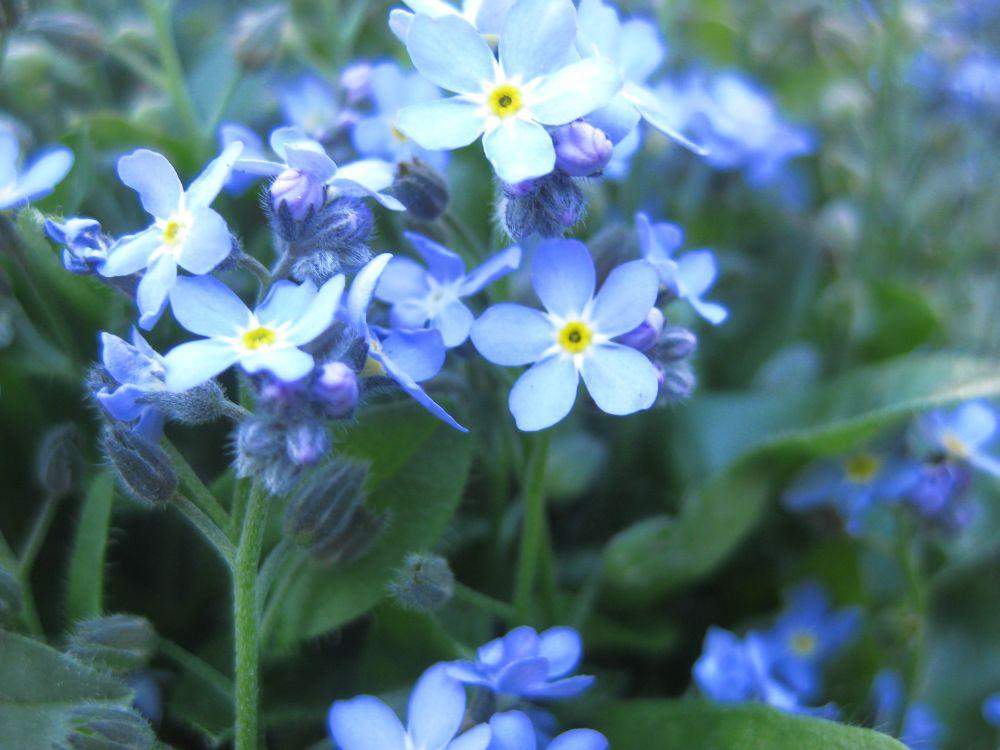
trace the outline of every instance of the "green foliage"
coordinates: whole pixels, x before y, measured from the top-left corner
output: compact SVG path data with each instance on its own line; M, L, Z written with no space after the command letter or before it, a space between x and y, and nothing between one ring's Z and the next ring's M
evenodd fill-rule
M103 601L105 555L114 497L114 480L111 472L105 470L95 476L85 496L78 520L68 567L68 578L66 596L66 608L70 622L97 617L102 613Z

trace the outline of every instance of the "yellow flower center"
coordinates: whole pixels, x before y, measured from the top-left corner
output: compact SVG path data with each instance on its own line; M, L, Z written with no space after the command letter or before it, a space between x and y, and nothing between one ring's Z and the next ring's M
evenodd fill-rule
M272 346L277 341L277 335L273 329L262 326L245 332L242 337L242 344L247 350L254 351L261 348Z
M515 115L523 108L523 101L521 91L515 86L508 84L503 84L494 89L490 94L488 99L490 108L494 114L502 119Z
M559 333L558 338L559 344L567 351L572 354L579 354L586 350L592 342L593 334L590 328L585 324L579 321L573 321L565 325Z
M815 651L817 644L815 636L808 632L803 631L795 634L791 639L791 647L794 653L800 656L805 657L812 655Z
M164 227L162 235L164 243L169 244L176 244L181 238L182 233L185 227L183 223L177 219L171 218Z
M363 377L385 377L387 373L383 365L375 359L369 356L366 360L363 368L360 374Z
M952 433L950 432L944 434L941 440L942 444L949 454L957 458L963 459L968 458L969 450L965 442Z
M862 453L854 456L848 459L845 468L848 478L855 483L867 484L873 479L880 469L881 463L880 459L870 454Z
M404 133L402 133L395 125L391 127L391 134L395 141L402 143L406 143L409 139Z

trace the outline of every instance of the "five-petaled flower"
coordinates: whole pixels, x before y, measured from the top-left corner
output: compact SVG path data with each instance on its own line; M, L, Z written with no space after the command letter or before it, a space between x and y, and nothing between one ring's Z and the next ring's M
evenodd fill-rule
M20 149L16 135L8 129L0 129L0 210L18 207L47 195L59 184L72 167L74 160L72 152L67 148L59 146L50 148L36 155L34 159L23 171L19 171Z
M489 721L492 738L489 750L537 750L539 746L536 728L526 714L520 711L509 711L495 714ZM609 746L607 738L599 732L589 729L573 729L559 735L545 745L545 750L606 750Z
M547 240L538 245L531 270L533 287L548 312L543 312L512 303L502 303L489 308L473 326L470 337L478 350L487 360L504 366L533 365L512 388L508 403L520 430L537 431L561 421L572 409L581 375L592 398L603 411L615 415L625 415L649 408L655 401L659 388L657 371L648 358L637 350L612 341L642 324L655 303L659 283L653 267L641 260L628 262L613 270L595 298L596 275L594 263L586 247L576 240Z
M995 409L984 401L972 401L961 405L951 411L933 410L918 419L915 428L916 437L948 458L965 463L994 476L1000 477L1000 460L986 451L1000 433L1000 420Z

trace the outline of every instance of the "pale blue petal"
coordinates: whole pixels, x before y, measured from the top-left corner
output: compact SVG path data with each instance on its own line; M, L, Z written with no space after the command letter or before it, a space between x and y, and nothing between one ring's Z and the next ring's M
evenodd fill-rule
M472 326L471 338L476 348L485 359L496 364L506 366L517 366L535 362L549 349L555 345L556 335L550 320L540 311L512 303L501 303L488 308Z
M453 417L429 396L423 390L409 375L400 368L389 358L377 353L372 353L373 358L382 364L389 376L411 397L430 413L450 426L462 432L469 431L457 422Z
M619 56L615 59L620 63L627 79L636 83L644 83L665 59L665 51L655 24L642 19L631 19L622 24Z
M703 156L708 154L707 150L688 139L679 132L674 121L676 118L670 116L656 98L655 94L647 89L633 84L626 84L622 92L636 108L647 122L669 138L696 154Z
M394 328L415 329L423 328L429 322L428 300L424 298L412 298L395 303L390 312L391 323Z
M988 442L996 435L998 427L998 419L996 411L984 402L975 401L959 406L952 415L950 420L952 431L967 445L971 447L977 447Z
M285 126L274 129L269 136L269 144L272 150L284 161L286 161L286 145L290 143L298 143L307 142L312 140L300 127L294 126Z
M38 155L35 159L16 180L14 193L4 202L8 205L35 200L49 194L53 189L68 173L73 165L74 159L73 153L66 147L56 147Z
M659 278L653 267L644 260L637 260L623 264L612 271L594 300L592 316L596 328L602 335L612 338L630 331L642 323L655 304L659 289Z
M424 298L429 292L429 287L427 283L427 271L413 259L399 256L393 258L383 271L376 290L376 297L381 301L392 304L416 298Z
M381 348L387 358L391 359L397 369L406 373L413 381L418 383L428 380L439 373L445 361L445 350L441 335L438 331L430 330L405 331L401 330L393 330L381 342Z
M686 253L677 260L677 285L682 297L699 297L710 289L718 275L716 259L713 253L708 250L697 250Z
M440 332L445 346L450 349L460 345L467 339L474 320L472 312L462 303L458 301L453 301L442 309L438 314L431 318L431 326Z
M465 691L462 684L448 674L447 665L437 664L424 672L411 693L408 706L408 732L418 748L441 748L450 742L458 731L464 718L466 701Z
M238 360L238 355L235 349L228 343L212 339L204 339L183 344L173 349L165 355L166 375L165 380L167 389L174 392L185 391L210 379L227 369Z
M151 368L155 366L148 355L119 337L103 331L100 335L101 360L105 369L111 377L119 383L139 382L151 379Z
M99 269L101 275L107 277L116 277L132 275L146 266L152 253L162 244L162 233L156 227L152 227L137 234L124 237L112 247L108 259Z
M315 141L307 140L308 141L289 142L284 144L287 164L291 168L314 179L319 182L325 182L334 176L337 172L337 165L327 154L322 146Z
M542 125L517 118L508 118L483 138L484 150L500 179L509 184L513 184L552 173L555 163L555 152L551 137Z
M431 150L451 150L467 146L477 140L482 134L485 128L485 118L476 104L456 97L415 104L402 108L397 115L397 127L405 135L424 148Z
M490 728L485 724L480 724L471 728L454 740L447 746L447 750L487 750L490 744L491 738Z
M709 302L705 301L698 297L689 297L688 301L699 315L714 325L718 325L724 322L728 317L728 309L717 303Z
M388 21L389 28L401 42L405 44L414 16L414 14L399 8L390 10Z
M302 315L296 320L290 317L285 319L293 323L287 334L289 340L298 345L308 343L330 328L335 319L345 285L345 278L342 274L338 274L325 282Z
M318 290L313 282L307 280L300 285L288 280L280 280L274 283L263 302L255 310L255 315L263 325L276 326L286 322L297 320L303 316L315 298Z
M171 306L175 318L182 327L195 334L209 337L220 338L235 336L238 330L248 325L251 319L250 311L239 297L223 283L209 275L197 277L182 277L175 283L170 295Z
M242 158L238 160L233 167L235 171L253 175L266 176L277 176L286 169L284 164L274 161L263 159Z
M251 374L266 370L283 382L296 382L310 373L315 365L312 355L295 348L263 350L241 355L239 361L244 370Z
M148 331L163 312L171 289L177 277L177 264L174 258L169 255L162 255L149 266L139 283L136 296L137 305L141 315L139 325Z
M422 235L412 232L404 232L405 237L425 261L432 277L441 282L452 282L462 277L465 273L465 264L461 257L447 248Z
M579 378L577 371L571 359L555 354L538 362L518 378L509 395L509 407L518 428L525 432L541 430L560 422L570 411L575 401Z
M599 55L616 62L620 56L621 26L617 11L614 7L599 0L580 0L578 14L578 34L577 45L581 55L588 56Z
M119 159L117 169L119 177L123 183L138 192L144 209L156 218L167 219L178 208L183 191L180 181L175 170L163 155L146 149L139 149Z
M192 213L189 232L177 257L177 261L180 266L191 273L201 275L210 272L229 256L233 248L233 241L225 221L217 212L210 208L200 208Z
M625 415L647 409L655 402L659 388L658 373L648 358L633 348L612 343L593 346L585 358L581 369L584 382L592 398L601 410L613 415Z
M336 174L328 183L332 190L342 195L357 197L370 197L375 199L383 206L394 211L406 211L405 207L395 198L382 192L395 181L395 167L392 163L377 159L366 159L350 163L339 169Z
M414 13L426 15L435 18L448 15L457 15L456 8L443 0L402 0Z
M587 675L578 675L563 679L530 686L523 691L525 697L537 700L558 700L575 697L590 689L595 682L595 677Z
M459 287L459 295L464 296L469 296L478 292L496 280L519 268L522 256L521 248L517 246L512 246L493 255L467 275Z
M597 731L589 729L574 729L561 734L550 743L547 750L608 750L609 743L606 737Z
M415 67L431 82L449 91L462 94L480 93L487 83L494 79L494 56L487 42L468 22L456 15L448 15L437 18L419 14L412 22L406 40L406 46Z
M587 115L608 104L621 88L621 80L617 69L609 61L598 58L588 58L562 68L541 80L534 91L530 106L532 114L538 122L548 125L562 125Z
M535 750L537 744L534 726L528 717L522 711L509 711L502 713L497 713L490 719L489 724L492 735L489 750Z
M334 703L329 712L328 719L329 730L339 750L406 750L407 746L404 728L393 711L382 701L372 696L360 696L347 701L339 701Z
M244 149L244 145L240 140L229 144L217 158L210 162L202 172L189 187L185 194L187 209L194 210L208 207L214 200L229 177L234 165Z
M539 655L547 659L549 663L547 678L552 679L561 678L574 670L578 665L582 656L582 640L579 633L575 629L567 627L553 627L541 633L539 637Z
M478 8L475 14L475 25L480 34L491 36L499 36L508 13L515 0L481 0L478 4Z
M502 67L507 76L529 81L539 76L548 74L564 63L576 35L576 12L571 0L519 0L508 11L501 31L499 43L499 56Z
M112 391L103 389L96 394L96 399L107 412L116 420L127 422L131 422L139 419L143 411L149 406L144 401L149 392L134 385L124 385Z
M625 96L619 93L606 105L588 115L585 119L595 127L603 131L614 144L619 144L630 134L634 132L641 119L640 113Z
M346 306L349 319L353 325L362 328L366 327L367 312L379 281L381 274L393 256L388 252L375 257L359 271L352 283L347 298Z
M579 317L593 296L596 282L594 262L586 246L577 240L549 239L543 241L537 246L531 269L532 284L536 293L547 310L563 318Z
M352 142L357 152L363 156L369 156L389 159L394 152L396 144L392 131L392 124L384 115L373 116L364 117L355 124L351 131Z
M970 454L968 460L974 467L995 477L1000 478L1000 460L996 457L983 452L975 452Z

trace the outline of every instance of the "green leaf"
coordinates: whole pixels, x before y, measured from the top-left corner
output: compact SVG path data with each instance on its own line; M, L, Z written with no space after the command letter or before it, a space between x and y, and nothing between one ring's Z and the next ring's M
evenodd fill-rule
M776 488L775 483L808 458L846 451L912 414L941 405L1000 394L1000 362L946 355L924 355L857 370L829 383L789 392L704 396L685 409L682 429L689 448L700 459L711 477L690 493L676 516L657 516L641 521L613 537L606 549L607 583L620 600L641 604L706 576L722 563L756 526Z
M904 746L896 740L874 731L814 718L785 714L767 706L751 704L725 706L694 700L643 700L614 703L588 713L588 725L604 733L615 750L800 750L905 750Z
M437 541L458 506L470 467L473 439L448 427L413 405L401 403L372 409L349 434L342 447L344 453L371 461L370 505L391 514L390 526L370 553L354 564L342 569L310 567L293 581L284 601L271 645L283 649L336 628L365 613L386 595L386 586L395 570L409 552L428 549Z
M105 556L114 497L114 480L110 471L102 471L92 481L84 499L77 524L68 569L67 600L67 612L70 622L97 617L103 612L103 591Z
M125 685L109 675L96 671L41 643L15 634L0 630L0 747L21 750L49 750L65 738L68 710L82 703L128 704L132 693Z

